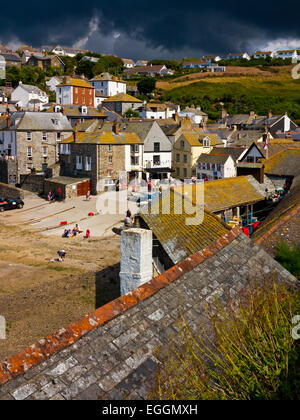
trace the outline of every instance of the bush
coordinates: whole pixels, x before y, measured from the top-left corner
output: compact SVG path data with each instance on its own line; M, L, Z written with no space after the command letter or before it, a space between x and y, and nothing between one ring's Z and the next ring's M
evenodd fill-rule
M270 282L263 288L254 287L250 286L238 302L231 302L236 306L235 310L227 309L233 305L226 305L226 310L217 303L217 310L218 316L209 316L209 322L201 326L199 335L191 332L190 328L185 322L183 316L180 322L183 345L180 349L175 345L165 358L157 377L157 382L150 398L174 400L267 400L286 399L290 400L299 399L300 395L300 345L299 341L294 340L291 334L291 321L294 315L300 314L300 291L294 287L287 288Z
M300 279L300 247L295 244L291 247L290 247L282 240L278 245L275 250L275 259L289 271L295 276L299 279Z

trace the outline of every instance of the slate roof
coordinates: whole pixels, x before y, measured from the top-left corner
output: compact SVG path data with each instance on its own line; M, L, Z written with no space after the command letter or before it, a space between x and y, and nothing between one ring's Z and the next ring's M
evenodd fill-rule
M170 195L167 193L163 194L161 198L154 201L151 206L151 212L148 213L148 207L141 207L140 217L146 222L148 227L154 234L174 264L179 262L198 251L204 248L224 235L229 232L230 228L224 224L221 220L200 205L194 208L189 197L186 197L179 192L170 191ZM189 225L186 223L189 219L193 224ZM198 201L202 198L201 194Z
M96 108L86 106L87 112L88 113L82 113L81 110L82 106L78 105L64 105L60 107L63 109L63 114L67 116L68 117L79 117L77 118L89 117L105 119L105 115L103 112L99 112ZM54 112L55 108L55 105L54 105L48 109L47 112Z
M10 53L1 53L0 55L4 57L6 61L12 61L21 62L21 59L19 55L18 54Z
M11 115L11 126L6 130L31 131L72 131L72 128L66 116L62 115L61 113L47 112L16 112ZM53 122L57 120L57 125Z
M152 121L145 121L135 122L131 121L121 122L118 125L120 131L125 132L132 132L136 133L141 140L144 141L148 135L151 129L156 122L155 120L150 120ZM111 131L112 129L113 124L111 123L106 123L101 127L101 131Z
M241 147L250 147L250 146L253 142L258 140L262 137L265 132L266 131L258 130L236 130L231 133L229 141L230 145Z
M266 218L258 229L253 234L252 239L272 254L274 253L274 249L276 246L282 239L291 245L294 243L300 244L300 175L293 182L291 190L279 203Z
M243 153L248 149L244 147L214 147L211 153L212 154L216 155L217 154L222 154L220 155L226 154L231 156L235 162L239 159L242 154Z
M171 343L180 343L178 318L182 315L189 328L196 332L200 321L204 317L207 304L215 301L216 295L222 304L226 303L226 295L236 299L246 287L249 278L262 283L270 278L296 285L296 279L265 252L237 229L234 229L207 248L195 254L166 272L131 292L100 308L78 321L39 342L0 364L0 399L31 400L78 400L82 399L97 400L125 400L147 399L151 389L152 381L164 352L170 348Z
M265 196L261 192L260 184L250 175L248 176L242 176L222 179L204 182L204 206L210 211L214 213L233 208L242 205L250 204L264 200ZM185 191L190 199L192 194L193 185L185 185ZM181 187L176 187L175 190L180 190ZM201 188L201 186L196 186L197 188Z
M46 96L46 93L36 86L31 85L27 85L22 83L18 85L22 87L27 91L27 92L43 96Z
M262 160L264 164L265 168L265 173L270 175L287 176L291 176L295 177L300 175L300 148L295 149L289 149L283 150L278 153L270 158Z

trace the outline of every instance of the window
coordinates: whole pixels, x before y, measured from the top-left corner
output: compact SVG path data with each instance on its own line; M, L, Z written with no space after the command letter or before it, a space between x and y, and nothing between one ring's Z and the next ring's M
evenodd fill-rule
M154 145L154 152L159 152L160 150L160 143L159 142L155 142Z
M30 158L32 157L32 147L27 147L27 157Z
M138 166L139 164L139 157L137 156L131 156L131 165L134 166Z
M82 93L84 96L85 92L85 89L83 87L82 89Z
M33 164L32 163L28 163L26 166L26 170L29 172L31 172L31 171L33 168Z
M213 171L217 170L216 169L216 165L213 163L211 168L212 168Z
M111 156L109 156L109 164L112 164L113 162L113 157Z
M160 155L157 155L153 156L153 165L156 166L160 165Z
M48 147L47 146L43 146L42 149L42 151L43 157L47 157L48 155Z
M183 170L183 176L186 177L187 177L187 170L185 167Z
M57 132L57 141L61 141L62 140L61 135L61 133L59 132Z
M247 162L255 163L254 162L254 157L250 156L247 156Z
M210 163L207 163L206 166L207 170L210 170Z
M81 170L82 168L82 156L76 156L76 169Z
M91 165L92 161L90 156L86 156L85 159L85 170L87 171L91 171Z
M176 154L176 162L179 163L180 161L180 154Z
M47 132L43 132L42 136L42 140L43 142L47 142Z
M89 90L89 94L91 97L92 93L92 89Z
M217 171L221 171L221 165L219 163L217 166Z
M138 153L139 151L139 145L132 145L131 148L131 153Z
M78 92L78 88L76 86L75 88L75 94L79 93Z
M85 97L83 97L82 100L83 104L85 104Z
M108 151L111 153L113 151L112 146L113 145L109 145L108 147Z
M207 138L203 140L203 146L206 147L210 147L210 140L211 139Z
M185 145L185 143L183 139L180 143L181 150L182 149L184 149Z
M32 139L32 133L31 132L27 132L26 137L27 141L31 141Z
M184 163L187 163L187 155L185 153L184 157L183 161L184 159Z
M176 174L179 178L180 174L180 168L176 168Z

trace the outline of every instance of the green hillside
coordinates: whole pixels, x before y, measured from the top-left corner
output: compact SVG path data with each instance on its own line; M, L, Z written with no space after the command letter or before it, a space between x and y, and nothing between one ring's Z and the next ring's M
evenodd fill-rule
M215 119L221 109L220 102L224 103L225 107L230 114L247 113L253 110L259 115L265 115L270 109L275 114L282 114L287 112L292 119L300 120L300 80L295 80L289 75L280 75L273 78L251 77L218 78L197 82L167 90L162 92L161 100L178 103L182 106L188 105L201 106L202 110L208 114L210 119Z

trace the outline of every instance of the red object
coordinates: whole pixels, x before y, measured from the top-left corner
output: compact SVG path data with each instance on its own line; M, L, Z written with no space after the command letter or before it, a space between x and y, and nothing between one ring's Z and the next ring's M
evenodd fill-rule
M249 237L249 228L247 227L242 227L242 229L245 235Z
M257 228L260 224L260 222L256 222L254 223L253 224L253 230L257 229Z
M61 224L59 225L63 225L61 226L66 225L68 224L67 221L63 221L59 223Z
M92 212L88 213L88 216L94 216L94 214L95 213Z

